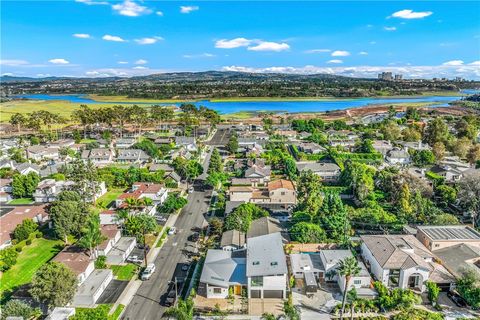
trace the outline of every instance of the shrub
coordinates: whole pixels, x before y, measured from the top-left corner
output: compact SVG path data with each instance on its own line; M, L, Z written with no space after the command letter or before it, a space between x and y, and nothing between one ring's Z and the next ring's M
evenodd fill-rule
M31 234L37 230L38 226L32 219L25 219L21 224L17 225L13 233L15 239L19 240L17 241L22 241L29 238L30 234Z
M38 231L35 235L36 238L41 238L43 235L44 234L40 231Z
M4 272L5 271L9 269L14 265L16 264L17 259L18 255L18 251L13 247L12 246L0 251L0 271Z
M16 252L20 253L22 251L22 247L20 246L16 246L15 248Z
M31 239L27 239L26 242L27 247L29 245L31 245L32 241Z
M95 269L105 269L107 267L106 264L106 256L102 255L103 256L99 256L95 262Z

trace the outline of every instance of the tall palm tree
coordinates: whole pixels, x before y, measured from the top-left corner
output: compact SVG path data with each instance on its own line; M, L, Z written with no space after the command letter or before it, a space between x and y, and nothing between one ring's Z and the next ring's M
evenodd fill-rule
M100 228L100 219L98 215L94 214L90 214L85 227L82 231L83 236L79 239L78 243L82 248L89 248L90 258L93 258L94 252L94 248L95 248L106 239L102 234Z
M191 297L186 299L187 300L179 299L176 305L167 309L165 313L166 316L169 317L173 318L177 320L193 320L194 303Z
M341 310L340 319L343 319L344 310L345 310L346 299L348 291L349 284L352 277L358 275L361 270L355 257L348 257L340 261L337 270L338 274L345 277L345 284L343 292L342 306Z

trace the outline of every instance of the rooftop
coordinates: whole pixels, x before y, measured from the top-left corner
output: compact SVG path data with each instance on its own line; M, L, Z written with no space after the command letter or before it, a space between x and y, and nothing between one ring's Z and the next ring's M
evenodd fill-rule
M469 226L455 225L453 226L420 226L417 228L424 233L432 240L480 240L480 233Z
M210 249L207 253L202 272L200 281L204 283L227 288L232 284L239 284L246 285L247 283L245 269L245 265L246 261L244 257L235 257L234 253L230 251L219 250L215 249Z
M286 274L287 272L287 268L286 259L283 247L282 238L279 232L247 239L247 264L246 271L247 277L256 276L262 276Z

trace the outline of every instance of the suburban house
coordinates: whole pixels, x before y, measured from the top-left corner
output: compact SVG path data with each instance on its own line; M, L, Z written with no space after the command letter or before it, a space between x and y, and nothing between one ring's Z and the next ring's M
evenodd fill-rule
M246 271L248 286L248 298L286 298L287 274L288 273L285 254L283 246L282 237L279 232L267 235L261 236L248 239L247 244Z
M0 202L7 202L11 200L12 200L11 192L12 194L12 188L11 183L12 185L12 179L10 178L2 179L4 178L0 179Z
M97 149L88 150L84 150L81 155L81 159L85 161L91 161L93 164L98 165L104 165L112 163L114 158L114 154L113 151L108 148L95 148Z
M296 145L299 151L309 154L318 154L323 152L327 150L326 149L318 144L313 142L301 142Z
M221 249L227 251L234 251L241 250L245 249L245 233L237 230L228 230L230 231L225 231L222 235L220 246Z
M374 140L372 143L372 145L375 150L383 155L386 155L388 151L392 149L393 147L392 143L388 140Z
M75 141L72 139L60 139L50 143L50 147L59 148L70 148L75 149L75 145L76 145Z
M137 141L137 139L135 138L120 138L115 141L115 147L119 149L124 149L131 148Z
M11 235L15 229L17 225L21 224L25 219L31 219L35 222L41 224L46 223L48 219L48 215L45 209L45 205L36 205L32 206L19 206L15 207L9 211L5 208L6 213L2 213L0 217L0 250L11 245Z
M231 202L252 202L273 212L288 212L296 203L296 193L292 182L284 179L277 180L268 182L267 187L236 186L231 186L228 191L228 194Z
M79 285L73 299L73 306L93 306L104 291L113 278L113 273L111 269L95 269L94 265L94 261L83 249L73 246L71 246L64 249L54 257L53 261L61 263L65 265L73 271L77 276Z
M407 150L410 149L418 151L425 150L430 150L430 148L428 144L424 143L420 140L421 141L410 142L400 141L396 141L395 143L400 145L407 149Z
M410 155L407 151L408 150L395 148L393 149L388 151L385 157L387 162L388 162L393 165L405 165L410 163L411 162Z
M116 161L120 163L131 164L135 163L139 164L143 164L149 161L150 161L151 157L144 151L140 149L119 149L118 152L117 156Z
M320 258L323 266L324 276L327 280L333 280L337 282L342 293L344 292L346 279L345 276L339 275L337 271L340 261L349 258L354 257L350 250L320 250ZM372 280L369 272L363 262L358 261L358 265L360 268L359 274L351 277L347 290L355 288L359 296L370 296L375 295L375 291L372 288Z
M149 183L135 182L129 191L122 194L115 200L115 207L118 208L124 206L125 199L130 198L137 199L148 198L153 201L153 206L143 208L143 211L152 215L155 213L155 208L159 205L163 204L166 199L168 195L168 190L164 188L162 184Z
M47 179L39 182L35 191L33 195L35 202L40 203L47 203L52 202L56 200L59 193L65 190L71 189L76 183L72 181L57 181L53 179Z
M301 279L304 281L305 287L307 293L312 292L316 292L318 288L318 280L324 278L324 269L319 254L311 254L299 253L297 254L290 254L290 265L292 273L295 279Z
M440 164L439 165L435 165L429 170L433 173L444 178L446 182L457 182L461 179L463 175L462 171L454 167L452 167L448 165L442 164L444 165Z
M358 138L359 138L357 134L353 132L346 130L341 131L329 130L327 132L329 145L332 146L340 146L349 149L354 147Z
M232 288L234 294L241 295L243 288L247 287L246 264L245 251L230 251L218 249L210 249L207 253L201 274L198 292L207 298L220 298L225 299L229 294L229 289Z
M480 248L480 232L466 225L453 225L449 226L418 226L416 237L424 246L433 252L447 247L451 247L460 244L466 244Z
M194 137L178 136L176 136L175 139L175 145L178 147L182 147L189 151L189 152L193 152L197 151L197 147L196 142Z
M59 158L59 148L57 147L49 147L41 145L35 145L27 148L26 147L26 152L27 158L32 160L39 161L51 159L53 160Z
M245 171L244 176L245 178L254 179L258 179L260 184L261 183L265 183L270 180L271 171L271 167L268 165L266 165L264 161L259 159L255 159L254 161L249 161L248 166L248 167Z
M30 163L19 163L15 168L19 173L23 175L27 175L28 173L33 172L39 175L40 175L41 169L41 168L39 165Z
M412 235L373 235L369 236L360 236L363 242L361 246L362 256L367 267L377 280L382 282L386 287L398 287L404 289L409 288L421 292L425 291L425 282L429 280L435 283L442 289L449 289L454 279L450 272L444 267L435 261L436 257L416 238Z
M267 216L269 217L263 217L253 220L251 223L247 233L247 239L255 237L267 235L275 233L282 233L283 229L280 223L277 219Z
M310 171L317 175L321 177L323 181L328 182L333 182L337 181L340 176L341 170L337 164L328 162L315 162L308 161L304 162L296 162L296 167L299 172Z
M101 228L102 235L106 238L97 248L97 254L106 256L106 263L115 265L123 263L135 247L137 242L135 237L122 237L120 230L116 224L112 224L110 225L102 225Z

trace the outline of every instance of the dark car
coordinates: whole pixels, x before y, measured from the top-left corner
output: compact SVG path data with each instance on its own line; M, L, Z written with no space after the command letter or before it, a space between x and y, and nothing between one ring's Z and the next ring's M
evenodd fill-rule
M450 291L449 293L448 291L448 296L458 307L465 308L468 306L466 302L461 296L454 292Z
M175 289L171 289L168 294L165 300L165 306L169 307L174 305L175 304L176 296Z
M196 232L190 235L188 240L194 242L198 241L199 239L199 234L200 233Z

